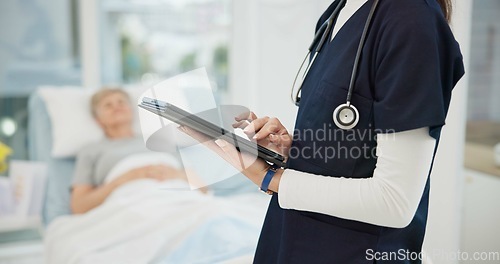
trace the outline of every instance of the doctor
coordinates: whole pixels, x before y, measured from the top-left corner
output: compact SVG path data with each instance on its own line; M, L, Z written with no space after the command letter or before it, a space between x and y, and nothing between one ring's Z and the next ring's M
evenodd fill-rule
M221 140L204 142L272 197L261 233L254 263L372 263L393 260L397 263L421 263L421 250L425 232L430 188L430 174L442 127L445 122L453 88L464 73L461 51L448 25L451 8L451 0L335 0L319 19L316 29L316 36L312 45L307 75L292 94L299 108L293 135L275 118L258 117L253 114L237 117L235 127L241 127L261 145L272 147L287 157L287 168L276 168L245 154L240 154L233 145ZM185 127L180 128L200 141L207 140L203 136ZM241 167L240 157L252 165Z

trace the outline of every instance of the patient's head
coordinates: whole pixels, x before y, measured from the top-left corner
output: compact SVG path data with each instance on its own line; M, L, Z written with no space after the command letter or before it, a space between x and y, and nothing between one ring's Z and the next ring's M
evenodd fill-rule
M130 98L126 92L118 88L103 88L94 94L91 99L91 108L92 114L96 120L103 129L107 136L114 138L118 137L131 136L132 130L133 114L132 114Z

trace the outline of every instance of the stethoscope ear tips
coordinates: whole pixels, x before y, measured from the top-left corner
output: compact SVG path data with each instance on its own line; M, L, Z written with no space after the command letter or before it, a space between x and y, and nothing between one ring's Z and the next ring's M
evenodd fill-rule
M333 115L333 120L336 126L337 126L341 129L348 130L353 128L358 124L359 120L359 113L357 109L353 105L345 103L340 105L334 110Z

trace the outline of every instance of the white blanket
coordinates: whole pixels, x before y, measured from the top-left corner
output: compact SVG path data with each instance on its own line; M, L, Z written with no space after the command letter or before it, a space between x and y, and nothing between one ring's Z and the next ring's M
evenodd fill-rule
M180 168L180 164L176 158L170 154L165 153L151 152L144 152L130 155L124 158L117 163L107 174L105 179L105 183L108 183L122 175L128 171L137 168L149 165L157 165L162 164L178 168Z
M45 236L46 264L91 263L93 264L106 263L213 263L251 253L255 248L269 199L267 195L256 193L221 198L203 194L197 191L191 191L186 183L180 180L161 182L146 179L131 182L114 191L102 205L82 215L73 215L61 217L53 221L48 228Z

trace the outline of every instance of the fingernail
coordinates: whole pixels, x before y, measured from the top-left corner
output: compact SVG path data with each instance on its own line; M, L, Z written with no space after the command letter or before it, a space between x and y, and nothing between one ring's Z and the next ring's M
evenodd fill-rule
M251 138L254 139L258 139L258 135L256 134Z
M226 147L227 143L227 142L221 139L217 139L216 141L215 139L215 142L218 146L222 148Z

